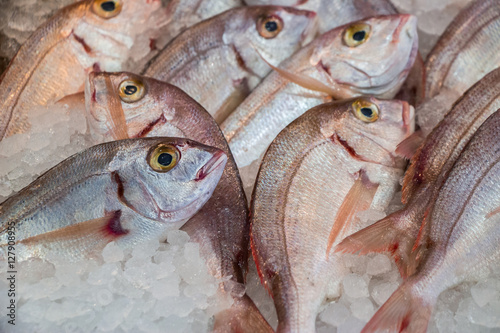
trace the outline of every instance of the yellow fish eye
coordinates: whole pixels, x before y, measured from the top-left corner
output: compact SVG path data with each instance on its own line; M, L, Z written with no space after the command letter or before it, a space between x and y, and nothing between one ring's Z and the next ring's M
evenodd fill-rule
M269 39L276 37L280 33L283 28L283 22L280 17L273 15L268 16L263 16L258 19L257 24L257 30L262 37Z
M120 83L118 93L122 101L129 103L135 102L141 99L145 94L145 87L143 83L139 80L129 79L130 80L125 80Z
M180 158L180 153L175 146L171 145L160 144L150 151L148 155L148 162L151 167L154 171L161 172L167 172L174 168L177 164Z
M94 0L93 4L92 5L92 11L96 14L102 18L107 19L117 16L120 12L122 7L122 4L120 0Z
M365 122L370 123L374 122L378 119L379 115L379 109L377 105L368 101L360 99L352 103L352 109L356 117L361 120Z
M343 39L345 44L350 47L356 47L366 42L370 36L371 32L371 26L365 23L354 23L345 29Z

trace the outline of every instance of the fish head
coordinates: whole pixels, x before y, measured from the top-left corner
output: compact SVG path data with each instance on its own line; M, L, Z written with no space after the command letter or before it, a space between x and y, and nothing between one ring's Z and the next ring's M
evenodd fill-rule
M204 145L188 139L155 137L141 140L144 144L139 144L132 152L128 151L119 152L114 158L109 167L117 187L117 196L120 201L143 217L166 223L184 221L193 216L206 202L210 198L220 179L227 161L227 156L222 150Z
M317 31L315 12L288 7L274 6L257 6L243 8L237 12L242 14L233 17L225 23L225 31L223 37L224 43L233 45L242 66L261 77L265 76L270 70L269 66L261 58L274 65L277 65L312 39Z
M404 101L392 100L382 100L372 97L359 97L353 99L329 103L321 106L326 111L321 122L321 132L336 143L343 146L348 153L357 160L375 163L391 167L401 167L404 161L396 155L395 151L398 144L414 132L414 108Z
M362 20L333 29L319 37L318 45L310 58L310 63L325 75L330 85L339 88L345 92L344 98L362 95L372 95L381 98L393 98L405 80L415 60L418 50L417 21L416 17L406 14L374 17Z
M187 123L185 118L188 114L194 118L198 115L208 113L199 104L177 87L155 79L127 72L119 72L113 73L101 72L97 73L91 72L88 77L86 84L85 98L87 117L91 134L99 142L101 137L107 138L112 137L115 130L114 126L123 126L129 138L135 138L149 136L166 136L187 137L186 133L176 124L181 123ZM119 117L118 112L123 118L121 123L112 120L113 117Z

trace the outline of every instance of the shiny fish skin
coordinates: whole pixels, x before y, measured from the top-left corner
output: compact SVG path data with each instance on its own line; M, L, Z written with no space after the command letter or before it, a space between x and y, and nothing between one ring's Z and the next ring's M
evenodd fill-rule
M264 7L245 7L232 9L192 27L181 34L163 49L143 73L147 76L170 83L182 89L203 106L220 124L272 69L261 59L260 54L272 64L277 65L301 47L302 42L311 38L315 34L314 23L315 13L286 7L266 6ZM257 30L263 17L277 17L283 21L283 29L275 38L263 38Z
M490 71L500 66L500 10L500 3L496 0L476 0L460 12L447 28L429 55L426 62L426 97L429 101L417 110L417 120L425 136L429 133L445 115L455 101L468 89Z
M313 108L286 127L271 144L264 157L253 194L251 212L251 242L253 255L262 281L273 297L277 311L279 323L277 332L314 332L316 315L325 297L328 283L340 280L343 273L343 265L336 264L338 258L331 250L336 243L357 228L353 223L355 212L347 218L342 207L347 202L355 203L353 210L384 209L392 198L397 187L399 178L403 174L404 161L394 156L396 144L412 133L413 127L404 120L412 118L413 109L405 102L377 100L373 98L360 98L353 100L327 103ZM378 121L371 123L366 123L355 117L352 106L356 100L377 105L380 111ZM363 188L352 195L354 187ZM335 229L336 238L330 238ZM345 217L344 221L338 216Z
M350 22L378 15L390 15L399 13L389 0L315 0L301 1L279 0L246 0L246 5L272 5L293 6L302 9L314 11L318 14L318 19L319 33L323 33L327 31Z
M406 206L402 209L391 214L382 220L346 238L338 247L338 251L349 252L358 252L362 254L370 252L389 251L393 253L402 276L406 278L414 272L418 264L416 257L420 251L413 251L420 227L425 215L431 208L436 199L441 185L466 144L485 120L500 107L500 68L486 76L469 90L456 104L446 116L427 137L411 160L411 164L405 174L402 199Z
M500 234L500 144L498 137L500 130L500 112L497 111L487 119L474 135L456 162L440 191L434 207L426 225L431 244L428 249L422 264L415 275L409 277L379 310L363 330L363 333L376 332L387 329L391 332L400 332L403 326L408 333L426 333L429 317L440 293L453 286L465 281L474 280L492 264L496 264L500 258L500 249L498 241Z
M278 67L302 76L309 76L336 90L345 98L367 94L383 98L392 98L401 86L415 59L418 44L416 30L416 19L411 15L379 16L362 21L372 26L372 34L367 42L355 48L347 47L343 40L344 30L351 25L336 28L322 35ZM289 81L274 71L257 87L221 126L238 166L243 167L259 159L276 135L287 125L310 108L331 99L326 93L309 90Z
M21 242L16 249L17 261L31 256L44 258L51 253L77 260L100 251L109 241L115 241L121 247L131 246L141 241L165 237L167 231L179 228L199 210L210 197L223 172L227 157L222 150L200 144L191 140L175 138L150 138L116 141L92 147L65 160L41 176L30 185L0 204L0 248L6 249L9 227L14 228L16 242ZM155 149L166 145L176 148L179 152L178 163L168 172L156 172L149 163ZM104 224L95 225L91 221L105 217L112 213ZM78 225L83 226L78 230L73 229ZM76 231L69 234L63 230Z
M160 9L161 5L159 1L136 0L124 2L120 13L115 17L104 19L95 14L92 9L93 0L87 0L65 7L35 31L19 50L0 80L0 140L7 136L24 132L30 127L26 115L33 106L50 104L65 96L82 90L86 74L93 68L108 70L119 70L130 55L129 51L134 45L136 38L147 38L144 32L152 33L149 27L154 30L163 18Z
M156 136L173 136L186 137L223 150L228 155L228 161L220 181L211 198L205 205L182 229L190 234L191 239L200 244L200 251L206 260L210 273L219 279L232 277L222 286L227 293L238 294L244 282L248 264L249 234L249 226L247 202L236 165L222 133L213 119L203 107L178 88L167 83L129 73L92 73L89 78L86 90L88 116L91 133L108 141L111 133L106 100L111 93L103 81L110 80L117 91L121 81L132 80L143 83L147 92L142 99L132 103L121 103L129 137ZM226 313L216 316L216 325L220 321L217 332L223 332L230 327L235 331L252 333L273 331L247 296L233 295L235 303Z

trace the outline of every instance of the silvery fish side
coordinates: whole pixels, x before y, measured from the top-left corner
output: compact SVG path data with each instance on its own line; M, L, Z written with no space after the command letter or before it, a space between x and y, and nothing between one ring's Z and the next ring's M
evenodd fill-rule
M491 267L498 264L500 257L500 186L500 141L498 137L500 130L500 112L497 111L485 121L471 139L447 176L445 182L439 191L436 202L427 220L425 228L429 237L431 245L426 253L418 270L401 285L371 319L362 331L363 333L385 331L395 332L426 333L429 319L438 297L443 291L464 281L475 280Z
M197 212L211 196L223 172L228 156L221 150L189 140L176 138L149 138L117 141L95 146L70 157L45 173L27 187L0 204L0 249L5 252L13 231L16 244L16 260L23 260L29 257L45 257L50 253L70 259L78 259L92 256L109 242L114 240L120 247L128 247L145 240L165 237L167 231L179 228Z
M315 13L287 7L265 6L263 7L246 7L236 8L204 21L186 30L164 48L145 70L144 75L178 86L198 102L220 123L228 116L271 70L261 56L271 63L277 65L301 47L303 42L312 38L315 32L314 25Z
M211 274L224 281L220 289L232 295L234 303L230 309L215 316L215 332L235 331L252 333L273 331L248 296L244 292L245 275L247 271L249 247L249 227L247 203L237 168L226 141L215 121L205 109L180 89L165 82L129 73L93 73L89 77L86 95L88 116L91 132L102 140L108 140L118 133L130 137L159 136L164 135L186 137L223 150L228 155L228 161L222 177L211 198L203 208L182 227L190 236L192 240L200 243L200 251L206 261ZM123 123L117 124L112 121L110 111L112 107L118 108L118 113L123 116ZM123 130L116 130L114 126L123 126Z
M328 283L340 283L345 268L333 252L334 245L357 228L355 215L370 208L383 210L393 197L405 164L403 160L395 156L394 152L398 143L413 132L413 126L405 121L412 118L413 109L406 102L378 100L374 98L358 98L358 99L327 103L313 108L286 127L275 139L265 154L257 179L252 201L251 214L251 239L252 251L261 280L274 299L279 321L277 332L315 332L315 321L318 311L326 296Z
M159 1L136 0L130 1L112 0L108 1L98 0L87 0L65 7L35 31L19 50L0 80L0 140L13 134L25 132L30 126L26 117L31 107L38 105L48 105L67 95L83 90L86 75L89 71L99 69L114 71L122 69L123 65L131 55L131 51L139 39L143 40L154 35L165 18L166 14Z
M239 168L248 166L254 161L258 161L277 134L291 122L310 108L332 99L340 99L363 95L373 95L383 98L391 98L397 93L413 64L417 51L418 42L415 17L408 15L378 16L334 29L322 35L309 44L279 66L279 72L273 72L257 87L221 126Z
M417 120L425 136L434 128L450 109L455 101L467 90L489 72L500 66L500 3L495 0L476 0L462 10L450 24L426 59L426 74L425 95L427 102L417 109Z
M353 253L357 252L361 253L389 251L393 254L402 276L406 278L414 273L419 263L419 259L426 246L425 237L419 235L422 223L431 210L438 194L442 183L467 143L484 121L500 107L500 69L496 69L473 86L455 105L445 117L426 138L411 160L411 164L404 176L402 201L406 204L404 208L389 215L385 218L345 239L337 248L340 251Z

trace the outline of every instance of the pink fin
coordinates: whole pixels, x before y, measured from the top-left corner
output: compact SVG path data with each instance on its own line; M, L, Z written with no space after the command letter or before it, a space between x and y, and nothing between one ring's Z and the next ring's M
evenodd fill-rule
M215 320L214 327L212 332L219 333L272 333L274 331L262 315L252 300L245 294L241 297L234 297L234 302L231 308L223 311L215 315Z
M46 243L51 243L69 241L74 240L91 239L95 242L100 241L106 244L114 238L128 233L128 230L124 230L121 226L120 222L121 210L106 213L104 217L90 220L78 223L62 228L22 240L20 243L27 245Z
M111 126L111 133L114 140L118 140L125 139L129 138L128 134L126 121L120 98L116 95L116 90L111 81L110 77L106 76L105 79L106 86L106 90L109 92L107 98L107 109L109 113L109 119Z
M397 145L396 151L395 151L397 155L404 157L410 160L416 152L419 147L423 142L425 138L421 130L418 130Z
M254 46L255 50L264 62L268 65L275 71L288 80L302 87L310 90L324 93L338 100L344 99L352 97L352 95L347 88L340 86L335 87L331 87L315 79L305 75L299 75L285 70L274 66L267 61L258 51Z
M338 238L343 236L349 229L352 220L358 212L366 210L369 208L379 185L371 183L363 170L361 170L358 179L356 180L346 196L339 209L336 216L330 232L326 253L327 259L333 245Z
M431 305L416 295L412 289L412 283L404 282L381 307L363 329L361 333L379 332L384 331L395 332L418 333L426 333L433 306L433 301Z
M375 252L389 252L393 255L400 272L401 276L405 279L414 273L416 268L415 258L412 254L412 248L415 241L418 225L415 229L405 231L397 226L401 224L401 220L407 217L404 211L398 211L347 237L335 247L335 252L365 254Z

